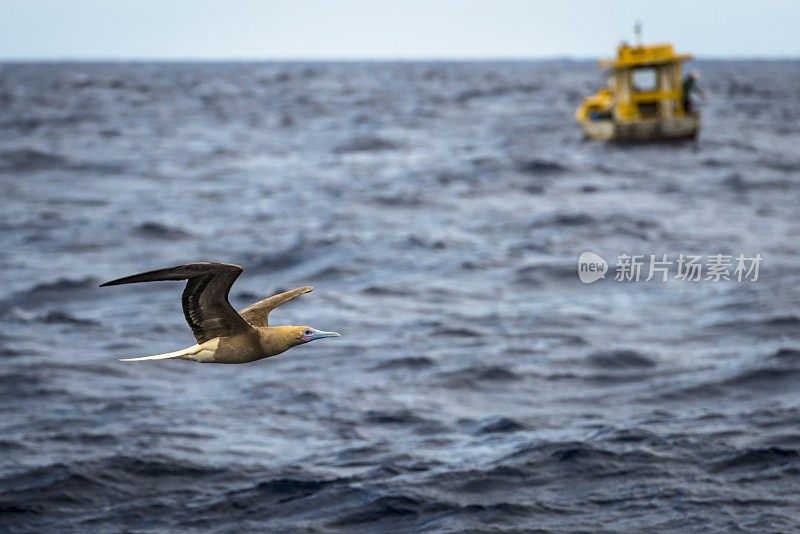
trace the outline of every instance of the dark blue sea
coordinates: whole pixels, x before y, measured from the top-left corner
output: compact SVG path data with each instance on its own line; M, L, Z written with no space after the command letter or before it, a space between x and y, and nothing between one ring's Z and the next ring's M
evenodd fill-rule
M572 117L575 107L603 81L593 62L521 62L0 64L0 532L394 532L800 532L800 61L698 62L704 124L697 142L613 146L584 141ZM230 295L236 309L283 290L310 284L317 289L272 312L272 323L308 325L344 334L247 365L207 365L178 360L125 363L117 359L173 351L195 343L179 305L182 282L99 288L98 283L142 271L202 260L237 263L246 268ZM613 274L620 255L762 256L757 280L709 280L653 279L619 282ZM586 285L577 278L578 255L593 251L611 264L605 279Z

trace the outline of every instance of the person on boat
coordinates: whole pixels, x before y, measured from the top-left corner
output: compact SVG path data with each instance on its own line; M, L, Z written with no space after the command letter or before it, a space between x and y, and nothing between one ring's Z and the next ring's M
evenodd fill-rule
M705 93L697 85L699 78L699 74L696 70L692 70L688 75L684 77L682 85L682 98L684 109L687 113L692 113L693 111L692 93L697 93L701 98L705 99Z

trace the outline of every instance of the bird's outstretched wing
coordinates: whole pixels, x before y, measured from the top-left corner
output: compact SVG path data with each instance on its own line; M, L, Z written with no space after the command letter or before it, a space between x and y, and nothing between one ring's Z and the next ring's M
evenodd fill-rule
M185 317L191 328L198 343L203 343L213 338L244 333L252 330L251 326L238 314L228 301L228 294L232 285L243 270L240 266L231 264L198 262L138 274L111 281L100 285L105 286L142 282L173 280L188 280L182 296L182 304Z
M268 316L271 311L278 306L302 294L313 291L313 287L306 286L282 293L273 296L255 303L244 309L239 312L240 316L252 326L264 327L268 326Z

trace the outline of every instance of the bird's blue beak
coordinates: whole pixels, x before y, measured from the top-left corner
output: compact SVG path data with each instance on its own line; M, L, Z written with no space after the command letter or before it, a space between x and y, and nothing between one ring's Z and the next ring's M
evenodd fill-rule
M341 337L341 334L334 332L330 332L313 329L311 335L305 335L301 337L305 341L310 341L318 339L333 337Z

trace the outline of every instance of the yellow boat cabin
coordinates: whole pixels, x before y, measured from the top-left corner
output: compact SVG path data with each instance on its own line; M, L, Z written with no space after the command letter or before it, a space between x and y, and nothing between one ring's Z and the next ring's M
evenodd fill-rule
M685 94L682 73L682 62L692 58L689 54L675 54L672 44L644 45L632 46L623 43L617 50L617 57L613 60L600 61L600 66L608 70L608 86L584 99L574 114L586 138L602 141L645 141L665 139L694 138L699 130L700 116L699 112L691 110L689 95Z

